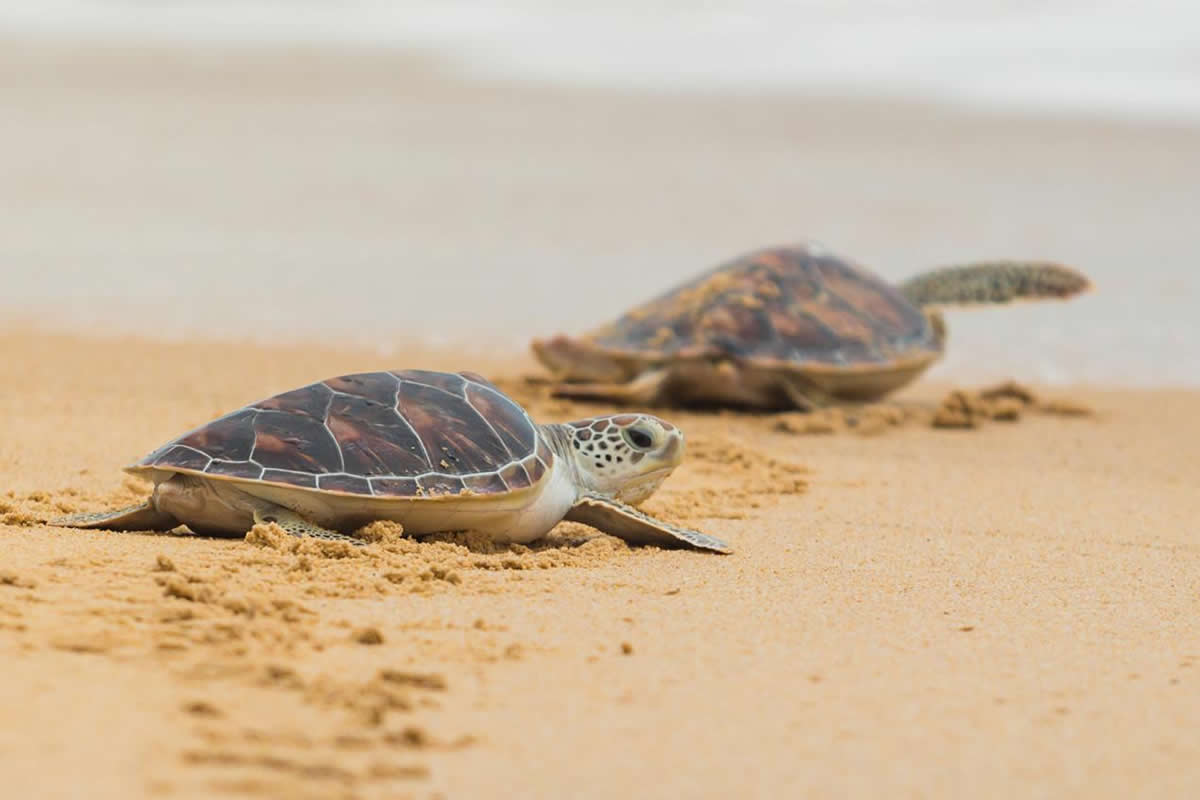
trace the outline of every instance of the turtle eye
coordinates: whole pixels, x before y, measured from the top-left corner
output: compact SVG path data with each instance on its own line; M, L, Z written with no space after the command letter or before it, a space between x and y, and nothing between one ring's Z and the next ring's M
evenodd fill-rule
M653 446L654 440L652 433L644 426L638 425L623 430L623 435L628 444L635 449L640 450L648 450Z

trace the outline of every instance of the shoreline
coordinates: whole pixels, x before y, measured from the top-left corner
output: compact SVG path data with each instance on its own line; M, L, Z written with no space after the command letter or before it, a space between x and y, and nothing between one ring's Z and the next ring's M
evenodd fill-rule
M878 9L856 15L831 17L815 9L782 16L765 8L756 31L729 17L720 32L712 26L720 10L680 7L657 15L614 7L601 14L556 15L543 7L479 7L473 15L447 19L433 7L414 5L400 18L367 6L345 13L319 3L284 17L261 8L214 14L187 5L133 17L110 5L99 15L77 7L49 22L27 14L0 13L0 26L10 38L47 43L273 51L292 49L426 54L466 81L495 76L527 86L593 87L635 91L651 84L665 91L695 93L717 86L724 92L748 95L801 88L819 95L870 94L904 98L935 96L961 107L1039 113L1058 108L1086 117L1121 117L1198 122L1195 99L1177 91L1189 76L1184 66L1147 62L1135 50L1113 59L1111 34L1135 21L1144 25L1143 36L1166 47L1165 58L1186 53L1186 30L1193 21L1174 15L1168 20L1127 7L1073 17L1067 8L1030 15L994 4L973 21L930 7L925 14L895 16ZM1010 60L1013 49L1046 36L1075 49L1079 59L1073 71L1033 50L1021 64ZM1119 76L1138 73L1141 91L1133 95L1086 75ZM795 29L802 29L826 46L811 53L796 53ZM619 66L599 52L619 40L625 51ZM569 57L545 39L548 31L574 44ZM709 64L705 58L715 45L722 45L722 60ZM870 55L849 60L845 51L866 47ZM1003 68L1013 73L998 81L994 71ZM763 53L772 53L768 69L759 61Z
M1200 372L1200 333L1189 299L1200 293L1196 275L1186 268L1192 209L1200 205L1200 128L958 111L929 104L807 96L656 93L529 86L452 77L423 55L320 50L186 49L5 42L0 68L12 76L10 121L0 137L0 260L8 269L2 320L41 316L49 324L186 338L244 330L267 341L297 337L362 343L425 340L460 346L504 332L509 341L586 330L702 270L757 247L811 238L893 280L966 259L1044 257L1081 268L1099 289L1066 304L1034 304L952 315L950 346L938 376L983 382L1019 370L1040 383L1195 383Z

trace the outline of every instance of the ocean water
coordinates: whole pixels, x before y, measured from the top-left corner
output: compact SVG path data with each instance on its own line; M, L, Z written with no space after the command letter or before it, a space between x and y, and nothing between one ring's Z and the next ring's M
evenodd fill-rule
M667 98L790 97L938 104L974 113L1085 121L1110 143L1092 153L1086 128L1014 129L1015 142L977 137L936 143L936 130L909 127L894 146L879 131L861 147L834 125L806 144L807 125L783 114L688 123L648 121L644 142L636 121L590 116L587 108L533 114L550 132L527 129L522 109L490 104L480 125L459 107L443 120L388 97L395 144L378 132L352 80L311 119L256 110L257 94L190 108L143 88L124 97L119 75L72 94L73 73L9 74L0 147L0 268L6 274L0 316L158 335L273 339L298 335L382 344L410 337L509 351L536 334L584 330L701 269L753 247L812 237L894 279L954 260L1025 255L1070 260L1095 278L1098 292L1065 305L1030 305L951 316L951 347L936 374L978 380L1015 376L1052 383L1200 386L1200 280L1193 227L1200 218L1200 147L1200 3L1163 0L1120 2L746 0L429 2L355 1L0 0L0 41L179 43L193 50L300 45L417 53L460 78ZM638 141L639 152L626 163L613 141ZM1139 124L1179 133L1141 138ZM362 143L339 139L338 123ZM780 202L800 190L793 211Z
M560 83L647 88L755 90L769 88L934 98L976 106L1200 120L1200 4L1189 0L816 0L609 0L585 3L550 0L223 0L37 0L6 0L0 4L0 31L218 42L350 44L432 50L466 74Z

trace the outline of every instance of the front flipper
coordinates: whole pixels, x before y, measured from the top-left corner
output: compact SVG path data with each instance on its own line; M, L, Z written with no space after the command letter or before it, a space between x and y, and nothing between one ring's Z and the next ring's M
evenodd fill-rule
M563 383L555 386L552 391L553 396L583 401L610 401L619 403L655 406L663 404L668 375L667 370L651 370L640 375L627 383Z
M779 386L783 393L798 411L810 412L833 404L833 398L807 379L799 375L791 373L780 375Z
M274 523L280 526L288 534L299 537L310 537L334 541L341 541L358 546L363 546L367 543L361 539L324 528L314 524L308 521L298 514L287 509L280 508L276 509L255 511L254 518L256 523Z
M673 548L688 546L698 549L720 553L731 553L732 549L719 539L694 531L674 526L650 516L626 504L598 494L584 494L565 515L566 520L583 523L633 544Z
M118 531L168 531L180 525L180 521L171 514L159 511L148 501L144 503L106 512L92 512L72 514L48 520L47 525L85 529L102 529Z

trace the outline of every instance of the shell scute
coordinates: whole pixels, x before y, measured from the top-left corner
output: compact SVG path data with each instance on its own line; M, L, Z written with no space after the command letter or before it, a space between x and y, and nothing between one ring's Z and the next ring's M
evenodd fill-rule
M220 475L239 478L260 479L264 471L263 466L251 461L232 461L214 460L205 471L209 474Z
M554 463L554 456L553 452L545 441L540 437L538 437L536 455L538 460L542 462L548 469L552 467Z
M498 435L507 451L513 459L518 459L535 449L535 440L540 440L534 428L528 424L528 417L522 409L497 390L472 383L466 386L465 395L468 402L490 425L493 431Z
M851 342L870 343L877 334L874 326L864 314L839 298L827 296L806 302L798 303L792 308L790 316L794 319L807 320L819 327L823 334L822 340L827 340L833 343Z
M852 271L845 263L831 259L821 259L817 263L821 279L829 294L839 299L846 310L855 313L860 324L869 329L873 335L886 337L915 335L925 328L925 318L896 290L888 284L869 279L861 271Z
M265 469L259 480L289 485L303 488L314 489L318 488L318 476L311 474L279 470Z
M548 470L548 466L535 456L525 460L522 464L531 482L535 484L540 481Z
M458 374L468 381L480 385L497 393L503 395L503 391L492 382L477 373L469 371L461 371Z
M189 447L206 454L211 458L230 461L244 461L250 458L255 442L255 431L254 424L257 413L251 409L244 409L221 418L187 435L173 443Z
M395 376L386 372L364 373L335 377L322 382L334 392L355 397L386 408L394 408L396 393L399 383Z
M810 346L817 349L832 348L837 346L839 339L835 331L821 320L820 316L811 314L800 303L790 308L782 309L772 313L771 320L775 333L783 339L808 342Z
M331 404L327 426L341 448L345 472L369 477L383 475L418 474L432 470L424 445L408 422L391 406L385 407L362 397L336 396Z
M375 496L413 497L417 496L419 487L416 478L371 478L368 483Z
M398 409L419 437L435 470L440 467L447 474L477 473L494 470L500 465L510 462L513 458L499 437L479 414L462 398L449 395L445 392L419 383L403 381L399 390Z
M408 370L391 373L402 382L412 382L437 389L460 398L464 396L464 388L467 380L460 375L451 373L444 373L422 370Z
M254 423L255 438L252 459L265 468L289 470L317 474L342 470L342 458L337 442L323 422L307 416L278 411L262 411L256 417Z
M530 477L521 464L512 464L501 470L499 474L506 486L511 490L517 490L529 487L532 483Z
M147 466L176 466L197 471L205 469L212 460L209 456L189 446L169 444L165 447L149 455L141 463Z
M251 408L280 412L307 417L316 420L323 420L333 391L322 383L317 383L274 396L254 404Z
M370 483L367 478L355 475L343 474L330 474L317 476L316 483L317 488L324 490L344 492L353 494L368 495L372 494Z
M439 474L418 477L417 482L419 489L429 496L450 495L463 493L466 487L463 480L457 477Z
M479 494L494 494L506 492L510 489L496 472L483 475L466 476L462 479L465 489L469 492Z

